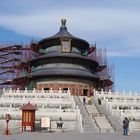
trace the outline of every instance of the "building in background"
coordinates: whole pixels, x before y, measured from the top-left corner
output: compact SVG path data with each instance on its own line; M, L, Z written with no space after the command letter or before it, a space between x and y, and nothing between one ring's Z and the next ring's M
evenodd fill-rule
M0 72L1 76L0 81L0 88L25 89L23 88L31 89L35 88L41 90L41 89L48 90L52 89L57 91L60 87L63 90L70 90L73 95L83 95L88 96L92 94L93 89L99 90L102 89L107 90L112 89L114 83L113 80L113 68L108 65L107 62L106 50L96 48L96 44L91 45L86 41L82 39L76 37L69 33L66 26L66 19L62 19L61 24L60 31L53 36L43 39L38 42L33 41L28 45L8 45L2 46L1 44L0 51Z

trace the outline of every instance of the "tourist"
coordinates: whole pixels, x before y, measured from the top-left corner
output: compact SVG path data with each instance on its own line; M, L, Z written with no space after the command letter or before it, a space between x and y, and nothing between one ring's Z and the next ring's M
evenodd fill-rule
M83 100L83 104L86 104L86 99L84 95Z
M128 118L126 116L125 119L123 121L123 135L128 135L129 122Z
M57 120L57 128L58 128L62 129L63 123L62 118L60 117L58 122Z
M102 99L98 98L98 104L101 105L101 100Z
M91 105L92 104L92 100L90 95L88 98L88 105Z

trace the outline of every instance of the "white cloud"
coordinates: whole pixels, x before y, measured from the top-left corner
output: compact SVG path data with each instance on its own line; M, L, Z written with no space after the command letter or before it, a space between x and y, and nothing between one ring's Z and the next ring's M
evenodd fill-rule
M71 9L65 8L54 11L54 9L53 9L45 12L43 8L42 12L41 10L29 14L21 15L10 15L10 16L3 14L0 15L0 20L1 18L0 25L7 28L8 28L21 34L40 37L42 38L48 36L55 34L59 29L60 24L60 20L62 17L66 17L68 19L67 23L68 28L73 34L86 39L87 40L91 40L93 39L103 41L101 42L106 43L106 41L112 42L111 47L110 45L108 49L111 56L132 56L133 54L129 52L134 52L134 55L140 55L140 51L137 50L140 48L138 39L140 35L140 21L139 14L140 16L140 11L138 12L125 10L107 9L94 9L90 8L86 9L86 8L81 9L75 8ZM116 43L116 42L115 38L122 38L118 40L121 41ZM122 46L124 49L121 49ZM113 37L113 42L112 40Z

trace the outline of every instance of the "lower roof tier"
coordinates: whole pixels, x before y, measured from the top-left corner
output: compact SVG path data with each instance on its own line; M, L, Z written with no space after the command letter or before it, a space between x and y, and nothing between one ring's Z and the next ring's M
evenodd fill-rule
M63 78L73 77L79 79L88 79L90 81L99 81L100 77L91 73L91 72L78 69L72 69L56 68L58 69L51 68L47 68L49 69L44 69L38 70L32 73L24 75L22 75L15 79L13 80L15 81L19 79L27 77L25 78L30 79L34 79L39 78L37 79L44 77L44 78L46 77L47 78L54 77L58 78L56 77L65 77Z

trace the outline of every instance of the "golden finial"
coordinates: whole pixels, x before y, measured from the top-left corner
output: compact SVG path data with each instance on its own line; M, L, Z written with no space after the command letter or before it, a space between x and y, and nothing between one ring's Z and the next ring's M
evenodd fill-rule
M65 26L66 24L66 19L64 18L61 19L61 24Z

